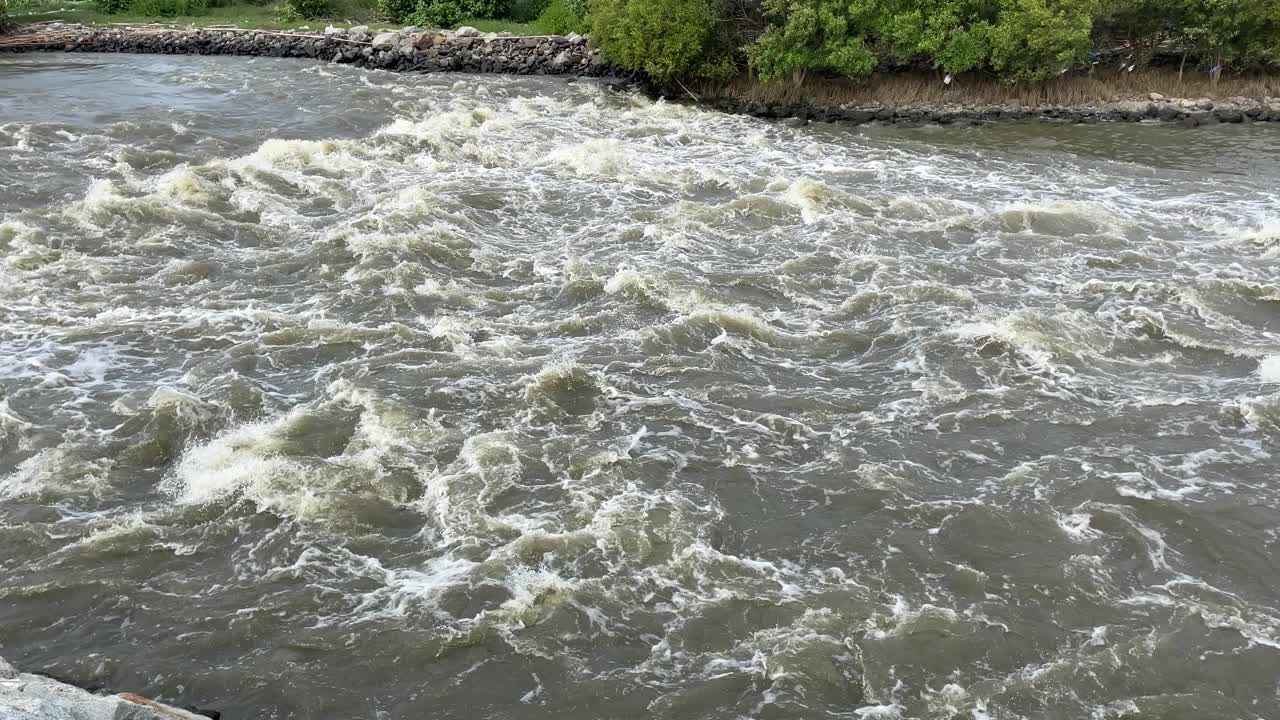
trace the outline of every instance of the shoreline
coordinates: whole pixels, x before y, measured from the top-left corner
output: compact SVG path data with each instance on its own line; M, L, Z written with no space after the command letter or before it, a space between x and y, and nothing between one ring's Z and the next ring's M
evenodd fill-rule
M1153 92L1146 100L1134 99L1084 104L958 103L931 104L856 103L837 105L823 105L803 101L791 102L764 101L732 96L702 97L694 101L680 100L723 112L786 121L798 126L812 121L852 125L885 125L907 127L930 125L982 126L996 123L1033 122L1064 124L1147 123L1188 128L1226 124L1245 124L1261 122L1280 122L1280 99L1231 98L1214 101L1207 98L1168 98Z
M851 102L823 102L808 98L776 100L753 97L752 91L734 92L727 86L690 90L681 85L663 86L610 66L581 36L523 36L483 32L468 27L453 31L428 31L411 28L374 32L363 26L348 29L328 28L324 31L272 31L210 27L186 28L159 25L108 27L54 23L0 36L0 53L47 52L83 52L214 55L305 58L399 72L465 72L485 74L552 75L613 78L655 97L730 113L803 124L813 121L853 125L875 124L909 127L925 125L980 125L1009 122L1045 122L1063 124L1147 122L1188 127L1280 121L1280 97L1182 98L1153 94L1103 102L1068 103L974 102L955 101L895 104L867 99Z

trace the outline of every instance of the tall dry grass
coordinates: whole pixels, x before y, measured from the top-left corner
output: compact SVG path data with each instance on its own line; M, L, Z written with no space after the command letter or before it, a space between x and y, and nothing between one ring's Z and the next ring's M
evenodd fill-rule
M806 101L817 105L862 104L886 104L898 106L955 104L990 105L1017 102L1027 106L1040 104L1077 105L1147 98L1153 92L1172 98L1280 97L1280 75L1257 74L1225 76L1215 85L1202 73L1188 72L1180 79L1177 69L1150 68L1130 73L1110 71L1088 75L1068 75L1036 83L1005 84L989 77L970 75L956 76L950 85L943 84L943 74L905 73L882 74L860 82L838 79L810 78L800 87L784 81L767 82L742 76L726 83L703 82L687 87L691 92L705 98L726 97L793 104Z

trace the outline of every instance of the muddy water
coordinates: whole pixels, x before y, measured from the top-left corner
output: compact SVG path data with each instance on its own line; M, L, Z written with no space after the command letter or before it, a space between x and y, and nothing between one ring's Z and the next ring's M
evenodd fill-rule
M1280 128L1188 130L1142 126L891 129L791 128L618 94L586 81L403 75L268 59L28 55L0 59L0 650L16 663L93 684L221 709L225 718L1280 718L1280 488Z

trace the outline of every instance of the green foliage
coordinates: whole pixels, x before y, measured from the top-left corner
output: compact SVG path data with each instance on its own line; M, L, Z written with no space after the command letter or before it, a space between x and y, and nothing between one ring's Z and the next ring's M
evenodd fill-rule
M377 0L376 7L378 14L388 19L389 21L397 23L403 22L409 18L415 11L417 7L417 0Z
M551 3L550 0L513 0L507 14L507 18L515 22L526 23L531 22L540 17L547 9Z
M981 67L987 60L991 51L991 26L985 23L979 23L969 28L952 32L945 43L936 54L936 58L943 68L950 72L962 72Z
M117 14L125 11L129 6L131 0L94 0L94 8L96 12L104 14Z
M207 0L131 0L128 9L131 14L142 16L167 18L183 16L197 16L206 14L209 8Z
M1114 44L1122 42L1139 49L1139 61L1145 61L1160 47L1185 50L1206 65L1242 65L1280 62L1280 0L1103 0L1095 19L1095 35L1101 34Z
M551 34L567 34L571 32L583 33L588 30L586 18L574 11L566 0L552 0L537 18L535 22L536 26L544 32Z
M455 28L464 20L471 18L497 18L505 16L510 7L508 0L419 0L415 11L409 19L413 24L426 27Z
M2 33L9 29L11 22L8 16L8 0L0 0L0 33Z
M748 58L763 79L775 79L789 74L799 82L809 70L826 71L857 79L870 74L877 64L876 58L857 30L861 2L846 3L839 0L766 0L766 11L781 22L774 25L748 49Z
M1215 64L1280 60L1280 0L1183 0L1179 35L1184 46L1197 50Z
M592 42L610 62L624 68L642 71L656 79L665 80L680 76L723 76L728 48L721 30L724 8L719 0L592 0L589 16Z
M333 6L329 4L329 0L283 0L280 4L275 6L276 15L283 20L304 20L318 18L323 18L333 13Z
M789 75L800 80L809 69L858 79L870 73L881 60L899 63L926 61L951 73L987 68L1009 81L1045 79L1084 62L1098 27L1103 26L1141 50L1138 38L1150 39L1146 56L1191 12L1188 8L1202 9L1216 5L1248 5L1280 7L1280 0L764 0L770 28L746 50L752 66L766 79ZM1270 30L1252 33L1258 40L1236 54L1265 55L1265 48L1280 43L1280 33ZM1241 24L1225 33L1238 38L1249 34ZM1250 13L1255 28L1261 12ZM1232 15L1220 7L1215 15Z
M451 0L420 0L410 20L413 24L426 27L451 28L457 27L467 15L458 2Z
M986 44L985 28L993 13L992 3L975 0L854 0L850 7L855 25L875 38L882 53L902 61L917 56L936 57L950 48L949 54L965 62L976 54L985 54Z
M1077 0L1005 0L997 23L990 29L991 49L990 66L1007 79L1022 80L1039 80L1056 75L1084 59L1089 48L1093 19L1091 3Z
M283 21L287 22L308 19L322 18L331 15L333 10L329 0L283 0L276 7L277 16Z

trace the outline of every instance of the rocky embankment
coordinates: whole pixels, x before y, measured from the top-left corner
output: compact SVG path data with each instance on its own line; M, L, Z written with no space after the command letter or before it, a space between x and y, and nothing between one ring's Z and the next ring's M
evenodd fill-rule
M41 32L31 32L27 42L10 42L0 46L0 51L44 51L224 55L306 58L405 72L432 72L447 71L533 75L553 74L598 76L612 74L612 70L587 44L585 38L577 35L536 37L483 34L473 28L460 28L455 31L424 31L411 27L396 31L371 32L367 27L328 28L321 32L291 32L241 31L218 28L184 29L143 26L109 27L63 25L43 27Z
M950 125L977 125L1001 121L1034 121L1079 124L1111 122L1163 121L1189 127L1207 126L1225 123L1280 122L1280 98L1255 98L1237 97L1214 100L1207 99L1170 98L1152 92L1146 98L1077 105L1043 104L1038 105L949 103L938 105L845 104L835 105L818 105L802 102L795 103L769 102L733 97L700 97L697 103L727 112L767 118L788 119L796 125L811 121L914 126L931 124Z
M193 712L173 707L129 693L114 695L97 695L75 686L41 675L20 672L0 657L0 720L206 720L219 717L219 713L206 711Z

